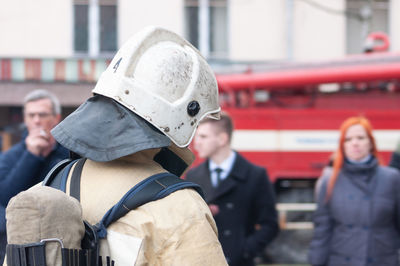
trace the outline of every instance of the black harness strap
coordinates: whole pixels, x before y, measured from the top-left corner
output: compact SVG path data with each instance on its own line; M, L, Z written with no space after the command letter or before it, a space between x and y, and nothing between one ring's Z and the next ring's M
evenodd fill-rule
M93 226L84 221L85 227L85 235L82 241L80 250L64 248L61 241L62 263L63 266L98 266L102 263L99 254L99 239L106 237L107 232L106 229L110 224L123 216L130 211L146 203L160 199L167 196L175 191L186 188L191 188L196 190L199 194L204 196L199 185L186 181L173 174L167 172L157 174L147 178L136 185L127 192L120 201L111 208L97 225ZM81 175L86 158L82 158L77 160L65 160L56 165L49 173L43 182L43 185L59 189L65 192L68 175L74 164L75 166L71 176L70 189L70 195L80 201ZM10 266L46 266L45 242L40 242L21 245L15 245L11 244L7 245L7 264ZM112 266L114 261L107 257L107 265ZM180 172L180 167L177 166L178 172ZM46 239L52 241L55 239Z
M166 172L153 175L140 182L128 191L119 202L112 207L103 217L101 221L96 225L99 229L99 237L102 238L106 236L106 228L113 222L117 220L129 212L146 203L163 198L176 191L181 189L188 188L195 189L203 198L203 193L200 186L194 183L186 181L170 173Z
M62 266L80 266L91 265L90 251L89 250L85 250L69 249L64 248L61 250L62 256Z
M23 245L8 244L6 248L7 256L7 265L34 266L46 266L45 245L44 241L43 242L35 243Z
M46 254L45 249L46 245L46 241L45 241L35 243L19 245L15 244L8 244L6 248L7 250L7 266L46 266ZM92 263L91 250L81 249L68 249L61 247L62 266L99 266ZM61 240L56 241L61 243Z
M44 179L42 184L45 186L50 186L54 188L60 188L61 184L61 176L63 171L65 171L67 165L74 161L71 159L65 159L56 164L49 172Z
M80 191L81 175L84 163L85 163L86 159L87 158L80 158L76 164L72 173L70 185L70 195L75 198L80 202Z

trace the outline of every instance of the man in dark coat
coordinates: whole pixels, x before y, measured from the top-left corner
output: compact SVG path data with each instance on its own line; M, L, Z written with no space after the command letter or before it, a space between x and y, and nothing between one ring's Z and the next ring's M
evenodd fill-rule
M45 90L35 90L28 94L24 100L24 121L27 128L27 136L21 141L0 156L0 260L0 265L4 257L6 241L5 218L4 211L10 199L20 192L27 189L43 180L46 175L52 168L56 164L69 156L69 151L57 143L50 133L51 129L58 124L61 118L61 107L57 98L51 93Z
M252 164L238 153L232 150L230 143L233 129L233 124L231 119L227 114L223 113L220 120L205 119L200 124L195 135L195 148L201 158L208 158L205 162L187 173L186 179L202 186L207 204L208 203L217 225L219 238L228 263L232 266L246 266L254 265L253 259L275 238L279 230L273 189L265 169Z
M390 166L396 168L400 170L400 140L397 144L395 151L392 154L391 159L389 165Z

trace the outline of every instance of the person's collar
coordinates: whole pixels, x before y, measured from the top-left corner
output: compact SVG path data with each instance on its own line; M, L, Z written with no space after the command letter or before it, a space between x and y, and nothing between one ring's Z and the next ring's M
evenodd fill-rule
M229 156L220 164L219 165L210 159L209 163L209 167L210 171L212 171L217 168L221 168L222 169L224 173L229 173L231 170L235 161L236 157L236 153L237 152L231 151Z
M367 156L362 159L357 161L349 159L350 158L346 158L349 163L354 164L364 164L370 161L370 160L372 156L373 155L369 154Z

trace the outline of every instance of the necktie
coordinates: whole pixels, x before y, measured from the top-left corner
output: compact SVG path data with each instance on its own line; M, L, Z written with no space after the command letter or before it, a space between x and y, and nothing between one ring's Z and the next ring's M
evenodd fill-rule
M215 168L214 170L216 173L216 178L217 176L216 181L216 186L218 186L222 180L221 179L221 174L223 170L220 168Z

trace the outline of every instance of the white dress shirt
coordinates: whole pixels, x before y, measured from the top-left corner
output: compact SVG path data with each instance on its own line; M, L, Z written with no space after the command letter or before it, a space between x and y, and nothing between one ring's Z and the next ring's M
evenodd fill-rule
M220 181L226 179L231 171L236 158L236 152L232 151L228 158L223 161L220 165L217 164L210 159L209 161L209 165L211 180L212 185L217 188L218 182L217 174L215 170L217 168L223 169L220 175Z

